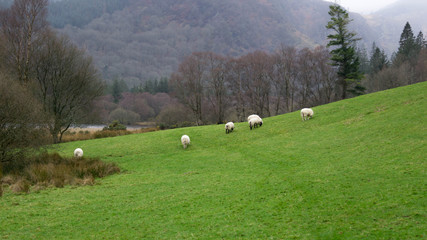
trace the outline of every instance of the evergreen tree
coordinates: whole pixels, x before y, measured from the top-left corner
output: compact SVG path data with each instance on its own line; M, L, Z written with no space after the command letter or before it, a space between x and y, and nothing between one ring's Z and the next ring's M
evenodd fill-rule
M333 34L328 35L329 42L327 46L330 47L335 47L330 51L331 55L332 65L338 67L338 75L340 79L338 83L341 87L342 91L341 96L342 100L347 97L347 91L351 92L357 95L363 94L364 88L360 85L360 81L363 76L360 72L359 68L360 64L360 61L356 54L355 43L360 39L356 37L356 33L352 32L348 30L348 25L352 20L350 19L347 11L343 9L337 3L329 6L330 9L329 14L331 19L326 26L326 29L333 30ZM348 90L350 86L352 89Z
M168 93L168 79L166 78L161 78L159 82L158 87L156 92L159 92Z
M154 91L153 92L154 88L154 84L152 79L148 79L150 80L146 80L144 84L143 91L144 92L153 93Z
M420 31L417 36L415 40L415 46L418 53L422 50L421 49L425 48L427 47L426 44L427 44L425 40L422 32Z
M371 57L369 63L370 68L369 71L370 74L375 74L377 73L388 66L388 61L385 52L375 45L375 41L373 44Z
M365 74L369 72L370 68L370 61L367 52L365 48L358 48L357 51L357 57L359 58L360 64L359 69L361 73Z
M122 98L122 94L120 93L122 93L119 82L117 78L116 77L113 81L112 90L112 95L114 100L112 101L117 104L120 100Z
M398 66L402 64L403 62L408 61L415 58L417 54L417 49L415 41L416 41L411 27L408 21L405 25L400 37L399 44L398 53L397 51L396 57L394 61L394 64Z

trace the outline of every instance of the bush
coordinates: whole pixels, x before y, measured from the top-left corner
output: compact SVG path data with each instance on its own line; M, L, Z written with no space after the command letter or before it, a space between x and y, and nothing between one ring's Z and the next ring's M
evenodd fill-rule
M93 135L95 139L101 138L112 137L126 135L131 134L131 132L126 130L101 130L103 131L98 131L93 134Z
M109 118L111 120L117 120L125 124L133 124L139 121L140 119L140 115L132 111L121 108L117 108L110 113Z
M108 127L104 127L103 131L104 130L112 130L110 131L117 130L126 130L126 126L122 124L117 120L113 121L110 125L109 123Z
M2 168L0 163L0 198L2 195L3 191L2 184L3 186L2 175Z
M49 154L47 153L43 153L28 161L31 162L23 171L11 173L1 179L1 182L6 185L10 185L10 189L14 192L18 193L19 192L28 193L30 190L30 186L34 186L33 190L37 191L49 186L58 187L63 187L66 185L93 185L95 181L95 178L100 178L120 172L119 167L113 163L104 163L98 158L65 158L56 153Z

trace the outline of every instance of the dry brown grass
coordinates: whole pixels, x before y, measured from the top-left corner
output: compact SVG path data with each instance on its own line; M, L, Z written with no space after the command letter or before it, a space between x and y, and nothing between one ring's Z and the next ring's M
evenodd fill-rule
M155 127L148 127L150 128L145 128L125 130L101 130L90 128L78 128L72 129L63 134L62 141L63 142L77 141L84 140L95 139L100 138L120 136L125 135L137 133L143 133L155 131L159 130L159 128Z
M14 193L28 193L33 185L32 191L39 191L47 187L63 187L66 185L93 185L96 178L101 178L115 173L119 173L120 169L113 163L104 163L98 158L65 158L56 153L50 154L44 153L30 160L31 163L22 171L8 174L1 179L1 185L8 186Z
M24 178L18 178L16 182L13 183L10 187L11 191L15 193L28 193L30 189L30 182Z

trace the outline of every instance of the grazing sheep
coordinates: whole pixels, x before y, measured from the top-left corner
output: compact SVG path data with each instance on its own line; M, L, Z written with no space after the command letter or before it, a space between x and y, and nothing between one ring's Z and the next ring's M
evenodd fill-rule
M74 157L79 158L81 158L83 155L83 150L80 148L76 148L74 151Z
M263 122L261 118L259 117L253 117L248 121L249 125L251 131L253 127L254 128L259 126L262 126Z
M310 108L303 108L301 111L302 122L303 121L310 119L310 117L313 117L314 113L312 109Z
M234 124L233 122L229 122L225 124L225 126L226 134L227 134L233 131L234 129Z
M251 114L253 115L248 116L247 120L248 118L248 123L250 119L256 117L260 118L259 117L259 116L255 114Z
M183 146L183 147L185 150L190 143L190 139L188 135L183 135L181 138L181 142Z

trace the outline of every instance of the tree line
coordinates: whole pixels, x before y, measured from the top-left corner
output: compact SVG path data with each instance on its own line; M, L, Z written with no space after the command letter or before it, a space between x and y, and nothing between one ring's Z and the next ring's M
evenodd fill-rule
M349 31L348 25L351 21L347 12L335 4L330 6L329 12L331 19L326 26L332 32L328 36L329 42L326 47L320 46L313 49L298 49L291 47L282 46L273 53L258 51L236 58L219 55L211 52L197 52L190 55L181 62L177 71L172 74L170 83L175 95L180 101L192 114L192 119L197 125L215 122L220 123L232 120L237 121L245 121L245 116L256 113L262 116L271 116L296 110L305 107L311 107L363 94L367 92L373 92L410 84L426 80L427 72L427 44L421 31L416 37L412 32L410 24L406 23L399 42L399 48L389 61L384 52L374 42L370 58L363 69L363 60L358 50L356 33Z
M381 49L373 42L369 64L369 69L366 73L366 76L362 83L367 87L369 93L370 92L379 91L424 81L427 79L427 43L421 30L416 36L413 32L409 22L407 22L404 27L400 37L398 49L389 59L382 49Z
M337 71L330 63L330 55L327 48L321 46L314 49L306 48L299 50L294 47L281 46L276 52L270 54L260 50L237 58L223 56L210 52L196 52L184 59L177 70L171 77L170 83L174 91L175 96L186 106L191 110L194 122L199 125L213 122L222 123L229 120L244 121L247 115L255 113L265 117L293 111L304 106L313 106L331 102L339 98L339 90L337 86Z
M104 108L102 116L104 120L110 120L115 117L117 112L124 113L120 116L130 116L125 122L140 121L157 121L158 124L170 127L216 123L227 121L244 121L247 114L257 113L263 116L271 116L296 110L303 107L319 105L369 92L377 91L408 84L423 80L423 71L427 66L422 54L425 48L425 41L420 31L417 37L403 37L398 52L389 61L384 52L374 43L370 54L358 49L356 44L359 39L354 32L348 30L349 17L347 12L336 5L331 5L330 10L331 20L325 27L331 30L329 46L322 46L312 49L307 48L301 49L282 45L273 52L257 51L238 57L231 57L209 52L195 52L183 59L178 68L172 75L167 85L168 92L168 98L161 97L162 108L155 107L146 100L158 98L158 91L153 91L153 82L149 81L121 92L132 92L124 94L119 91L112 92L112 98L105 97L101 106L109 106L110 110ZM113 89L120 89L120 81L113 81ZM404 50L408 44L412 50ZM146 99L136 101L128 99L141 99Z

